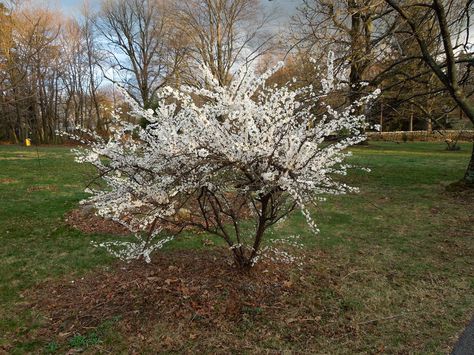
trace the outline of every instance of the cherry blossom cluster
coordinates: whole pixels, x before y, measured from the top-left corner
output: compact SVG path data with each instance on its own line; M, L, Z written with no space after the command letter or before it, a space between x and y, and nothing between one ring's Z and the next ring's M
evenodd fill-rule
M94 205L99 215L120 222L138 237L136 245L125 243L117 253L120 242L102 245L124 259L143 257L149 262L151 250L162 245L161 229L171 225L177 231L187 228L201 229L224 239L239 265L253 265L258 258L266 230L297 208L302 212L314 233L318 230L311 213L311 206L330 194L344 194L358 190L339 181L336 176L345 174L350 166L344 163L349 154L346 149L365 140L365 116L355 114L357 106L367 105L378 93L372 94L351 105L336 109L325 103L325 98L337 84L332 75L332 65L328 66L329 77L323 80L320 92L311 86L301 88L292 82L280 86L267 84L272 75L284 65L280 64L260 76L251 68L244 66L236 72L229 86L221 86L208 69L202 67L202 87L164 88L159 95L159 107L155 110L144 110L131 101L133 116L147 119L147 125L116 120L111 138L104 139L91 132L78 132L75 138L87 144L87 148L75 150L77 162L95 165L100 180L105 187L87 190L93 195L85 202ZM338 137L328 142L327 137Z

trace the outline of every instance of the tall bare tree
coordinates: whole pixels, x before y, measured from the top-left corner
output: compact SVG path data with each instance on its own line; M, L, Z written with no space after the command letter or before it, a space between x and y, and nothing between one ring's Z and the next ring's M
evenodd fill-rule
M418 46L418 57L423 60L468 119L474 124L474 104L472 99L473 91L466 88L463 84L467 78L472 75L472 68L474 64L474 56L472 50L473 41L471 37L471 19L474 12L473 0L438 0L414 2L410 1L386 0L384 1L399 15L404 25L402 29L404 33L408 33L410 37ZM465 183L474 187L474 144L473 152L464 177ZM438 50L432 51L432 42L439 42ZM430 28L429 32L421 30L428 21ZM465 70L464 74L461 69Z
M75 20L66 18L60 13L39 8L35 9L19 6L9 8L3 7L1 12L0 35L0 139L10 140L18 143L27 137L32 138L38 143L45 142L49 143L59 140L56 131L79 125L84 127L101 129L104 113L100 103L105 99L98 93L101 89L99 71L95 57L96 51L93 33L88 30L86 19L82 24Z
M373 68L377 63L386 46L388 34L390 34L395 22L383 1L377 0L346 0L342 1L324 0L303 0L303 4L299 8L293 22L296 45L309 51L313 57L320 59L324 58L330 50L335 52L339 71L348 71L349 103L357 100L362 96L364 89L362 82L370 81L373 77Z
M110 64L115 71L119 73L129 89L129 94L138 102L147 108L152 106L154 96L159 88L163 86L175 73L181 60L176 57L182 55L179 50L170 50L170 46L173 42L173 31L171 27L172 20L168 15L169 2L160 0L104 0L101 10L96 23L110 58ZM106 69L104 75L108 75Z
M98 96L98 91L102 81L102 75L99 75L98 70L99 64L102 58L101 57L98 48L98 40L94 25L95 18L88 3L84 3L82 10L82 17L81 34L83 39L88 70L89 78L89 92L96 117L96 128L98 132L102 132L106 130L105 124L103 119Z
M188 46L189 64L192 68L194 64L202 63L208 66L221 85L229 84L232 69L237 62L249 63L268 51L271 47L273 34L266 30L273 14L264 14L257 1L253 0L190 0L176 2L175 9L182 34L186 37ZM188 74L188 80L193 81L192 69Z

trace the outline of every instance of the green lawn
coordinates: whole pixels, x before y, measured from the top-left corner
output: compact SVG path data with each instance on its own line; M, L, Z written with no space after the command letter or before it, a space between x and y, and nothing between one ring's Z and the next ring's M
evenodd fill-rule
M264 314L245 327L239 324L237 336L260 351L284 350L314 353L446 353L474 311L474 239L473 194L455 195L445 192L445 186L461 178L468 161L471 147L465 143L460 152L446 152L444 143L409 143L403 144L375 142L354 149L353 163L370 168L372 173L355 170L346 179L352 184L361 188L359 195L332 197L315 211L315 218L321 230L320 236L311 236L305 227L304 218L298 213L274 231L302 235L310 253L325 255L314 262L303 281L306 292L293 296L281 312L283 317L303 315L323 320L321 334L314 334L315 329L271 320ZM91 172L87 167L74 163L68 148L61 147L27 148L15 146L0 146L0 347L14 353L67 351L79 342L91 352L99 351L94 347L103 341L108 351L118 352L127 350L125 341L106 342L106 337L121 338L111 327L103 338L88 342L74 337L61 343L54 339L35 338L35 329L41 326L41 315L24 310L22 293L40 283L76 277L113 265L114 260L103 251L92 247L90 241L110 240L114 237L103 235L86 235L67 226L63 216L87 195L82 192ZM199 349L218 350L202 345L213 339L193 339L180 345L180 350ZM180 241L174 242L168 248L198 247L189 233ZM322 274L331 276L330 286L321 287L318 282ZM265 338L254 329L265 329ZM160 329L171 325L160 324L155 331ZM348 328L357 330L347 332L339 331Z

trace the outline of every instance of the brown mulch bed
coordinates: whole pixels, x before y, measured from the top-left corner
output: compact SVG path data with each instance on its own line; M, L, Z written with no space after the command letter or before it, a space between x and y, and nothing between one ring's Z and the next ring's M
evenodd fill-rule
M85 205L73 210L66 214L65 219L66 223L72 227L81 231L87 234L108 234L122 236L131 235L130 231L122 225L114 221L103 218L99 216L95 215L95 209L90 205ZM200 209L196 202L190 203L186 206L190 209L184 209L185 213L193 216L193 221L196 222L204 223L204 221L200 215ZM168 223L158 223L158 226L172 233L176 233L182 230L180 227L176 225ZM247 206L240 209L241 219L250 219L251 213ZM187 221L189 217L185 215L178 215L177 223L181 217L183 222ZM223 220L230 223L230 219L228 220L223 215ZM235 203L240 205L242 201L236 200ZM193 227L186 227L186 229L193 229Z
M111 220L105 219L92 213L86 213L80 208L72 210L66 214L65 219L66 223L70 226L83 232L87 234L109 234L123 236L130 235L130 231L126 228L120 224L116 222Z
M170 251L155 255L150 265L140 261L129 263L119 263L108 271L97 271L77 280L45 283L27 292L24 296L29 302L27 307L40 312L46 320L39 332L38 336L50 339L58 336L65 338L94 329L106 320L119 317L122 329L131 332L143 331L161 321L171 324L182 322L188 324L198 322L200 328L215 329L229 326L240 320L245 316L274 311L283 306L282 297L294 291L287 266L277 265L262 262L249 272L243 272L235 268L230 261L228 249L213 249L200 251L192 250Z
M125 227L119 223L94 214L94 212L85 210L82 207L69 211L65 216L65 222L70 226L87 234L107 234L119 236L127 236L132 233ZM170 224L158 223L160 227L172 233L178 233L181 229Z

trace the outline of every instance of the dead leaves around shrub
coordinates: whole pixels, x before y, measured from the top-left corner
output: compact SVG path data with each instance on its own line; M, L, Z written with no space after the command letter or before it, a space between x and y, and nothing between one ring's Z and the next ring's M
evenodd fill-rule
M108 234L122 236L130 235L130 231L119 223L95 215L95 211L90 208L81 206L81 208L75 209L66 214L65 220L68 225L87 234Z
M31 301L28 306L43 314L46 320L41 332L41 337L54 338L57 334L80 333L99 326L102 321L119 317L121 326L132 332L141 331L148 326L162 322L169 324L199 324L200 328L227 328L245 318L256 317L282 305L282 296L294 291L293 283L289 279L287 266L277 266L263 263L250 272L242 272L234 267L228 258L229 252L223 249L202 250L170 251L157 255L149 265L139 261L127 264L119 263L109 271L101 271L90 274L81 279L46 283L28 292L25 297Z

